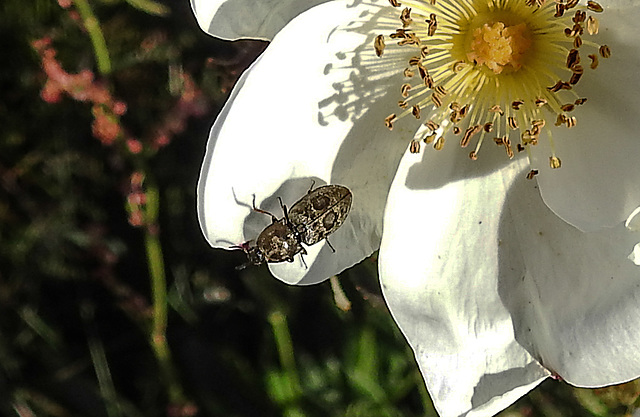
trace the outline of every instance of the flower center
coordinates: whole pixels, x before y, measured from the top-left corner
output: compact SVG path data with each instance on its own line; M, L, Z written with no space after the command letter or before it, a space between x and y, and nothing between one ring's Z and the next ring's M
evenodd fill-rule
M531 45L531 42L526 35L527 27L524 23L514 26L507 26L502 22L496 22L490 25L486 23L481 27L473 30L473 39L470 47L471 51L467 55L467 59L481 65L485 65L495 73L499 74L508 66L514 70L518 70L522 67L522 63L525 54Z
M559 168L561 164L553 149L552 126L570 128L576 125L578 119L571 113L588 99L578 95L574 88L584 74L598 67L599 57L606 58L611 54L609 48L582 38L598 34L599 23L594 14L603 12L602 7L592 0L581 6L579 0L405 0L403 6L396 0L389 0L400 12L395 32L377 36L374 43L375 52L380 57L390 49L389 59L396 60L407 80L400 88L399 112L394 112L384 120L390 130L398 120L410 116L421 120L423 109L429 111L429 119L419 127L410 147L411 152L419 152L421 140L441 150L447 137L459 136L460 146L466 147L475 142L470 158L476 160L484 139L491 137L496 144L504 148L509 158L514 157L514 150L530 152L543 134L551 144L550 167ZM416 52L407 60L399 60L406 48L411 48ZM585 48L591 50L586 71L582 58ZM529 178L538 173L533 169Z

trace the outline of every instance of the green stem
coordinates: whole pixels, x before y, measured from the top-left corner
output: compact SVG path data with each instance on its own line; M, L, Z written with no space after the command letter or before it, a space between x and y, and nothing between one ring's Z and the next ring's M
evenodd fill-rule
M112 68L109 53L103 33L98 20L94 14L88 0L74 0L74 2L86 29L89 34L93 47L99 72L102 75L107 75L111 73Z
M147 183L146 192L146 213L145 244L150 277L153 302L153 312L150 339L151 346L158 362L163 377L167 385L169 399L172 404L184 404L186 401L171 360L171 353L166 338L166 332L168 317L168 308L167 287L162 249L158 234L157 222L159 210L159 192L157 186Z
M289 330L286 317L282 312L274 311L268 315L268 320L272 327L281 365L283 370L287 375L293 389L295 393L299 395L302 391L301 385L296 366L292 340Z

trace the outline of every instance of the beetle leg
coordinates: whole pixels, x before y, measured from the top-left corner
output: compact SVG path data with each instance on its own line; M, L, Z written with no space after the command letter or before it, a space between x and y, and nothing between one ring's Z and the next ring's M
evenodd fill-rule
M335 254L336 250L335 249L327 238L325 238L325 242L326 241L328 245Z
M303 264L306 270L307 268L308 270L308 267L304 259L303 252L300 252L300 257ZM304 254L306 254L306 251L304 251Z
M269 212L261 209L258 209L255 204L255 193L253 196L253 200L252 207L254 211L268 215L272 218L272 223L276 223L278 220L276 216Z

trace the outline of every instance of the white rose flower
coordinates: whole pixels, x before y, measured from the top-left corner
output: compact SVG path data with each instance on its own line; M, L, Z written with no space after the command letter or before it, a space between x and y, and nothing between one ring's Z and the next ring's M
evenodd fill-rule
M269 216L251 211L252 203L279 216L278 195L290 206L305 194L312 182L347 185L353 194L353 205L344 225L330 237L335 253L323 242L307 248L306 266L300 261L268 264L274 276L290 284L315 284L351 266L379 249L379 273L385 299L412 348L440 416L489 416L501 410L551 375L578 386L593 387L628 381L640 375L640 330L640 227L636 209L640 204L639 127L640 44L637 40L640 8L630 0L546 2L542 0L428 0L348 2L337 0L191 0L200 26L211 35L226 39L254 38L272 40L267 49L241 77L213 126L198 187L198 210L203 232L212 246L227 249L255 238L270 222Z

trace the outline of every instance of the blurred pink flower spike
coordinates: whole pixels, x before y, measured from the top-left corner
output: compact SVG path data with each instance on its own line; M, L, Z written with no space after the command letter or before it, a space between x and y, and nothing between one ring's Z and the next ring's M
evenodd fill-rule
M241 77L213 126L198 186L198 212L203 232L212 246L227 249L255 238L271 220L251 210L253 196L259 208L278 213L277 195L288 205L302 197L312 182L345 185L353 192L353 206L345 223L331 238L336 254L321 243L308 248L307 269L301 262L269 264L272 274L288 284L314 284L342 271L379 249L379 275L386 301L413 350L437 410L444 417L494 415L553 374L575 386L594 387L624 382L639 377L640 270L633 252L640 239L632 214L640 204L640 118L640 98L634 86L640 84L640 44L636 41L640 8L627 0L578 3L473 0L425 2L415 0L362 2L286 0L191 0L199 25L211 35L225 39L270 39L268 48Z

